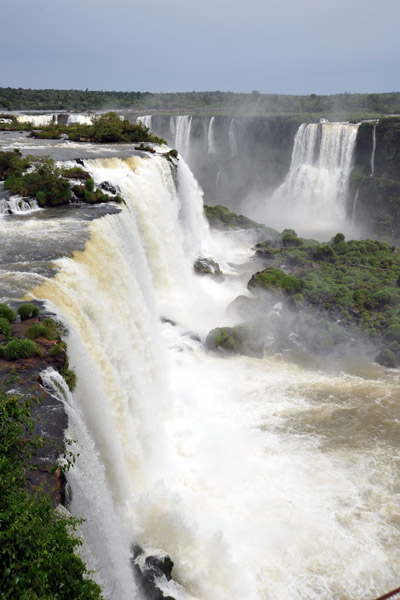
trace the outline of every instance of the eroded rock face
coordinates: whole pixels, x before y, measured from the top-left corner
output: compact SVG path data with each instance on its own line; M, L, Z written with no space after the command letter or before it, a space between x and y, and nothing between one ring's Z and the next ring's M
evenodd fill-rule
M43 355L9 361L0 358L0 383L6 391L27 397L40 399L40 403L33 405L31 414L34 425L34 434L42 437L45 441L44 446L38 449L34 462L39 466L27 473L27 478L33 490L41 489L49 495L54 506L65 502L65 490L66 482L64 474L57 468L53 474L52 468L56 466L60 455L64 453L64 432L68 425L68 418L62 403L43 388L40 374L45 368L52 367L61 374L67 363L67 354L63 347L55 354L50 351L60 342L60 338L49 340L39 338L34 341L42 348ZM26 330L33 324L39 323L39 318L28 318L21 322L15 322L11 323L13 338L24 339ZM42 311L41 318L47 317Z

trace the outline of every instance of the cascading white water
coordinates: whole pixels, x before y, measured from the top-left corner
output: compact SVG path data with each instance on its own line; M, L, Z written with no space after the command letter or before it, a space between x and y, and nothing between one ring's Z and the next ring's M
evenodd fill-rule
M236 134L236 130L237 128L235 118L232 118L229 129L229 144L232 157L233 156L237 155L238 151L237 147Z
M370 165L371 170L370 177L374 176L375 168L375 163L376 143L376 124L374 124L372 132L372 149Z
M188 160L190 151L190 137L192 121L192 116L186 115L182 115L180 116L176 116L170 123L172 136L174 141L173 145L179 152L185 160Z
M150 115L142 115L144 116L140 116L137 118L137 122L141 122L142 124L150 129L151 129L152 120L152 116Z
M300 232L307 231L323 232L327 229L331 232L338 228L346 227L346 208L348 180L351 170L353 154L359 124L325 122L317 124L302 124L295 137L290 169L284 183L277 189L266 208L270 224L280 229L284 227L292 227Z
M91 125L93 122L93 117L89 115L72 113L68 115L67 125L73 124L86 125Z
M46 114L44 115L17 115L17 121L21 123L31 123L35 127L39 127L48 125L55 121L55 114Z
M232 263L244 263L251 256L250 239L237 234L217 233L210 237L201 212L201 194L187 167L181 162L178 171L178 194L170 164L161 157L87 160L85 166L97 182L106 180L119 187L128 205L119 213L89 223L90 237L84 251L58 261L59 273L33 293L38 297L50 299L72 325L67 345L71 363L78 375L78 387L72 398L67 395L71 435L76 438L81 456L71 477L74 512L88 518L86 533L94 567L99 568L109 596L130 600L135 594L128 567L130 542L165 549L175 562L174 575L186 588L169 590L172 597L205 600L289 600L367 599L395 586L400 555L399 510L396 476L398 464L391 433L398 415L398 376L375 367L363 376L307 370L284 362L283 357L264 359L208 354L193 332L203 337L212 326L231 324L224 310L229 302L247 291ZM193 276L191 266L204 238L203 251L227 258L224 268L231 275L222 283ZM160 315L175 322L160 323Z
M207 139L208 146L208 150L207 150L209 154L214 154L217 152L215 136L215 128L214 121L215 123L215 118L214 116L210 119L209 123Z
M24 214L40 210L37 200L30 200L28 201L20 196L13 196L7 199L0 199L0 215L17 214Z

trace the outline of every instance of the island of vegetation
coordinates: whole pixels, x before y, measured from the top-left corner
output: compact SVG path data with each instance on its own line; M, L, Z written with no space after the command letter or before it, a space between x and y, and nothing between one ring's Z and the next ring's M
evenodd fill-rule
M379 351L376 357L377 362L388 367L397 367L400 363L400 251L387 243L371 239L346 241L343 234L339 233L327 244L298 237L294 230L287 229L280 234L276 233L255 245L255 255L265 261L266 267L252 276L247 285L253 296L239 299L244 309L243 315L256 309L262 314L263 292L274 302L283 301L293 314L301 314L300 325L310 319L316 324L320 324L321 340L312 340L316 351L329 351L346 337L345 332L360 339L366 339ZM243 324L235 328L219 328L211 332L207 342L209 347L242 352L249 348L251 336L246 334L246 328ZM221 215L219 226L227 226L225 214L221 207L206 207L206 215L211 216L210 223L216 224L216 213ZM254 322L247 331L254 331ZM234 217L230 216L229 221L235 223ZM265 306L271 307L271 301Z
M152 134L149 128L140 121L132 124L128 119L122 118L116 113L111 111L107 113L92 117L92 124L81 124L77 123L67 124L62 124L52 123L36 127L30 122L24 123L20 123L15 115L8 115L4 114L0 115L0 131L22 130L31 131L31 136L40 139L60 139L63 135L72 141L80 142L103 143L146 143L166 144L165 140Z

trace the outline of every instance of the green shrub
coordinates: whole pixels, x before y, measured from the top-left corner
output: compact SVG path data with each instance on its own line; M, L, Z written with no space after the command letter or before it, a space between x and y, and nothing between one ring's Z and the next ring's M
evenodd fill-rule
M89 192L93 192L94 190L94 182L93 178L89 177L90 178L86 179L85 186L86 188Z
M55 320L49 317L46 317L42 322L43 325L51 329L56 329L57 324L56 324Z
M388 339L396 341L400 341L400 324L393 324L395 325L390 325L387 329L386 336Z
M4 318L5 317L0 317L0 333L4 335L6 338L11 336L12 334L12 328L8 319Z
M33 317L38 317L40 313L39 308L36 306L30 303L25 303L27 304L23 304L18 307L17 311L22 320L24 320Z
M36 192L36 198L38 202L40 207L44 207L46 204L46 194L42 190L38 190L40 191Z
M50 356L56 356L62 352L66 351L67 346L65 342L59 342L51 348L50 352Z
M47 339L48 340L52 340L56 339L56 334L54 330L42 324L38 323L39 324L33 324L29 326L25 332L25 338L32 340L39 338Z
M5 347L1 345L0 346L0 359L4 359L5 357Z
M289 294L296 294L301 292L302 285L300 280L295 275L288 275L279 269L271 267L268 268L252 277L248 284L248 288L259 287L269 290L279 289Z
M67 368L63 368L62 374L70 390L72 391L75 389L76 385L77 378L76 377L76 373L72 370Z
M15 360L21 358L29 358L35 356L41 356L42 352L41 348L34 342L28 339L23 340L17 339L12 339L7 345L4 352L6 360Z
M15 311L5 304L1 303L0 304L0 317L5 319L11 322L15 320L17 315L16 315Z

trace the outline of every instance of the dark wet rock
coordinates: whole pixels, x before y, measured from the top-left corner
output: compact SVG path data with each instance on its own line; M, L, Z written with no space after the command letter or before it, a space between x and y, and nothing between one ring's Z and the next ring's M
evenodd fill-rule
M82 166L84 166L84 160L81 158L77 158L76 157L75 162L78 164Z
M196 333L192 331L188 331L187 333L186 331L184 335L195 341L200 342L201 340L200 336Z
M145 552L139 545L135 544L132 548L132 554L131 563L136 583L139 589L139 596L145 600L176 600L171 596L165 596L163 592L157 586L157 581L164 579L167 582L172 579L172 571L174 564L170 557L166 554L154 555L145 556Z
M67 113L59 113L56 118L57 120L57 124L62 125L66 125L68 124L68 120L70 115Z
M99 187L103 190L108 192L114 195L116 195L120 193L120 192L121 191L111 184L109 182L105 181L106 182L102 182Z
M204 258L198 258L195 262L193 267L195 272L200 275L209 275L215 278L220 280L224 278L223 274L218 263L212 259Z
M171 325L172 326L176 326L177 324L176 322L170 319L165 317L161 317L161 322L163 323L167 323Z

